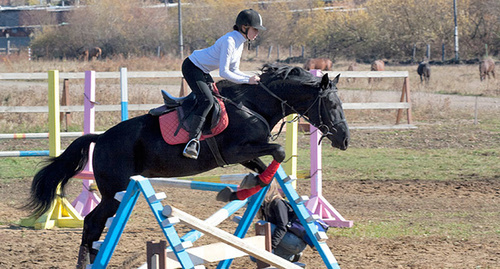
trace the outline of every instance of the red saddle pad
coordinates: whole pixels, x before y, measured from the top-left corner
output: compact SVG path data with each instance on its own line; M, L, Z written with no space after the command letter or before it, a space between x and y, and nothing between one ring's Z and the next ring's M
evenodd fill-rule
M179 124L178 114L176 110L171 112L163 115L159 117L159 122L161 131L163 138L168 144L173 145L187 143L189 139L189 133L183 128L180 129L178 133L174 136ZM220 118L218 124L214 127L212 129L210 134L203 135L200 137L200 141L214 136L222 132L228 125L229 121L225 106L221 100L217 98L220 105Z

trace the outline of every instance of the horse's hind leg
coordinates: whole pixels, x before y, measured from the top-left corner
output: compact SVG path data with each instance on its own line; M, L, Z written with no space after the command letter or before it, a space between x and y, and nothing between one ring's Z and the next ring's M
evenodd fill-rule
M78 260L76 268L86 268L86 265L93 263L98 251L92 248L93 241L98 241L105 227L106 222L108 218L113 216L116 212L119 206L119 202L112 197L103 197L101 201L94 210L87 215L84 220L84 224L82 236L82 240L78 257Z

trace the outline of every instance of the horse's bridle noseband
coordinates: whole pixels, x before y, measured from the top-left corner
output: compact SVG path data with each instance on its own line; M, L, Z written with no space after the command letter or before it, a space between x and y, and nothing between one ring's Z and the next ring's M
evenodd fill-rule
M324 102L324 100L330 93L336 91L328 89L326 90L321 89L321 91L316 98L307 109L303 113L299 113L295 108L287 103L287 101L282 99L271 91L268 87L261 82L257 82L261 87L272 96L281 102L282 112L283 118L286 116L285 107L286 106L291 109L294 113L299 115L290 121L286 121L282 123L279 130L277 134L272 136L272 140L276 140L282 130L284 126L287 122L293 122L298 121L299 118L302 118L322 132L323 134L319 140L319 145L322 139L327 136L333 134L329 129L330 129L323 121L321 113L321 107ZM319 126L317 126L305 115L313 107L316 102L318 102L318 106ZM333 121L332 127L336 133L338 131L333 127L343 122L347 122L345 118Z

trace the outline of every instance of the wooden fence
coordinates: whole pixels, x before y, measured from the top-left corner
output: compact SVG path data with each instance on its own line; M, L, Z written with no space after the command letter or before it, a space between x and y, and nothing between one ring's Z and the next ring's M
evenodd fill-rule
M351 129L401 129L416 128L412 123L410 88L408 71L327 71L330 77L334 77L340 74L342 78L398 78L403 80L401 94L399 102L379 102L357 103L344 103L342 107L346 110L379 109L384 109L397 110L395 125L363 126L354 127ZM182 78L182 73L179 71L159 71L157 72L146 71L142 72L127 72L127 78ZM0 73L0 80L48 80L48 74L46 73ZM0 113L48 113L48 107L46 106L0 106ZM162 104L128 104L128 110L133 111L147 111L152 108L160 106ZM96 72L96 79L120 79L120 72ZM59 79L84 79L85 72L77 72L73 73L59 73ZM121 111L121 105L95 105L96 111ZM60 112L83 112L83 106L60 106ZM406 113L406 124L401 124L404 110ZM210 74L215 78L220 77L217 71Z

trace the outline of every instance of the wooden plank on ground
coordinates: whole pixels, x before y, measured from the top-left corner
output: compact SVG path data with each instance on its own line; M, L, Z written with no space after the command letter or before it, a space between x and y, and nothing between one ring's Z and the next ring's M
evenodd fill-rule
M264 249L261 249L247 243L241 239L216 227L208 225L203 221L191 215L176 208L167 205L163 211L165 216L172 216L177 217L184 223L192 228L212 237L214 237L223 242L260 260L268 263L279 268L288 269L300 269L301 267L296 265L269 252Z
M200 265L208 263L214 262L246 256L247 254L235 248L223 243L215 243L211 244L193 248L188 248L187 251L194 265ZM248 244L255 246L257 248L265 249L265 236L256 236L252 237L244 238L242 240ZM182 268L176 257L174 251L167 251L167 268Z

